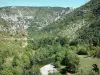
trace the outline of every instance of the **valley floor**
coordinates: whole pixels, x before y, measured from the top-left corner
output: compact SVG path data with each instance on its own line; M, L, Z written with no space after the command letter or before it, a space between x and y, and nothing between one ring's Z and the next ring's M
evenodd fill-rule
M98 58L94 58L81 55L79 55L80 59L80 69L82 69L84 71L88 71L92 69L92 65L95 64L97 64L99 69L100 69L100 59Z
M89 57L86 55L78 55L79 59L80 58L79 71L82 71L84 73L81 75L87 75L87 72L91 71L93 67L92 66L93 64L97 64L99 69L100 69L100 59L98 58ZM69 75L73 75L75 74L71 74ZM77 75L76 73L75 75Z
M78 55L80 59L80 63L79 70L85 71L83 72L86 73L88 71L92 70L92 66L93 64L97 64L99 69L100 69L100 59L96 58L88 57L84 55ZM41 74L44 75L48 75L49 72L51 72L51 73L55 71L57 71L52 64L48 64L44 66L40 69ZM68 74L73 75L75 74L70 74L70 73Z

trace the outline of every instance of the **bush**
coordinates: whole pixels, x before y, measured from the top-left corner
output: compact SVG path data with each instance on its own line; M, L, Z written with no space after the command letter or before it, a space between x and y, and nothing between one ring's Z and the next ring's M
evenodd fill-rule
M92 47L90 51L90 56L91 56L95 57L100 58L100 47L98 46L94 47Z
M0 75L13 75L12 71L7 69L5 70L0 71Z
M56 69L57 68L60 68L61 66L59 61L58 60L55 64Z
M76 53L79 55L88 55L88 53L85 49L81 49Z
M78 57L75 53L71 52L67 52L67 53L64 58L62 62L61 63L61 64L66 66L66 70L69 72L73 72L74 73L78 71L79 62L79 58Z
M14 67L19 65L20 63L19 57L16 55L15 55L12 62L12 66Z
M39 67L40 69L39 65L33 65L32 68L31 73L33 73L33 75L40 75L40 72Z
M100 58L100 51L99 49L96 53L96 57L99 58Z

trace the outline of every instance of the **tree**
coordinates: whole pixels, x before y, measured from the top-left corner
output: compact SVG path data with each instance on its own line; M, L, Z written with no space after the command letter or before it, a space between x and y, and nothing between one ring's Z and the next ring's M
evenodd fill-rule
M0 70L0 75L13 75L13 72L12 74L11 70L6 69L1 71Z
M61 61L62 65L65 65L66 66L66 70L69 72L73 72L73 73L77 72L79 64L79 58L78 57L74 52L70 51L66 53L65 58L64 56L62 63Z
M18 66L20 62L19 63L19 58L16 54L15 57L13 59L12 65L13 67Z

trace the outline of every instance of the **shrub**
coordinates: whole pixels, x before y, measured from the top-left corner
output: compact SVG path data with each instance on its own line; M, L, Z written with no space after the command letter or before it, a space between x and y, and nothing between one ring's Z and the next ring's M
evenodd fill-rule
M88 55L88 54L87 50L83 49L81 49L76 53L79 55Z
M5 70L0 71L0 75L13 75L12 71L7 69Z
M32 68L31 73L33 73L33 75L40 75L39 65L33 65Z
M61 66L59 61L58 60L55 64L56 69L57 68L60 68Z
M90 51L90 56L91 56L95 57L100 58L100 47L98 46L94 47L92 47Z
M96 57L99 58L100 58L100 51L99 49L96 53Z
M16 54L14 58L13 57L12 66L14 67L19 65L20 61L19 62L19 58Z
M75 53L71 52L67 52L67 53L64 58L62 62L61 63L61 64L66 66L66 70L69 72L73 72L74 73L78 71L79 62L79 58L78 57Z

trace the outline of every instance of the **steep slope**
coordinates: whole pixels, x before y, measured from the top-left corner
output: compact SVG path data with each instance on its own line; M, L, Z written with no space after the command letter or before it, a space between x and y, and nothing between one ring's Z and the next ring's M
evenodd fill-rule
M87 18L88 16L89 18L89 21L87 22L91 22L90 23L89 27L84 27L80 29L84 31L81 31L79 30L80 35L77 39L81 40L83 43L92 44L94 46L100 46L100 1L98 0L94 1L96 0L90 0L92 1L88 4L86 5L91 7L89 7L91 11L91 13L89 13L89 16L87 14ZM84 7L85 7L85 6L84 5Z
M10 36L17 35L21 35L19 36L23 35L23 36L27 35L28 31L27 33L27 29L30 28L28 27L33 28L33 31L36 31L57 20L62 17L66 14L70 13L72 10L72 8L68 8L54 7L1 7L0 10L0 35L12 35Z
M90 1L84 5L76 9L71 13L66 15L63 19L59 19L59 20L43 28L41 31L49 33L55 36L61 36L64 37L69 38L69 40L81 40L81 42L84 41L86 42L87 39L89 42L90 38L95 39L96 42L99 41L100 36L97 34L100 34L99 27L100 29L99 24L100 17L99 19L100 13L100 5L99 7L100 2L99 0L93 1L95 0L92 0ZM91 43L94 41L90 40L92 41ZM97 41L96 39L97 37ZM55 34L56 32L56 35Z
M18 75L25 75L25 66L26 66L30 65L29 69L30 69L34 66L30 64L33 63L34 57L32 56L35 56L35 52L30 46L30 49L27 48L27 45L30 45L30 43L28 43L28 38L36 35L34 35L34 32L37 36L38 35L37 32L44 27L55 21L56 21L61 18L65 15L73 11L73 9L71 8L52 7L4 7L0 8L0 75L4 74L9 75L13 75L11 74ZM29 73L29 71L26 72ZM32 43L31 45L33 46ZM32 57L32 61L31 59ZM33 70L32 71L33 73Z
M54 58L57 65L58 66L62 65L60 63L67 54L70 58L69 63L71 60L71 65L77 67L75 64L77 60L75 59L78 59L76 55L74 57L74 53L82 52L92 56L100 58L100 32L100 1L98 0L92 0L90 1L84 5L76 9L72 12L71 11L73 10L67 11L66 10L66 14L63 10L66 8L62 9L63 8L52 8L42 7L38 8L20 7L11 7L1 8L0 10L1 14L0 25L0 35L2 40L0 40L0 74L3 75L40 75L39 72L40 64L47 61L54 60ZM9 35L11 36L15 36L16 38L10 37L15 40L8 40L7 42L7 39ZM28 38L30 38L32 39L28 41L28 46L24 46L27 45L27 39L26 37L28 33ZM21 37L23 36L24 38L18 40L16 36ZM59 14L63 13L64 12L64 14L63 15L59 17L58 14L59 12ZM3 38L3 36L6 36L6 38ZM14 17L17 15L19 17ZM68 8L65 9L68 10ZM10 22L9 20L10 18Z

